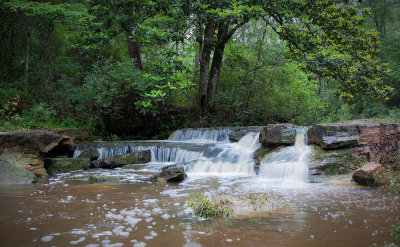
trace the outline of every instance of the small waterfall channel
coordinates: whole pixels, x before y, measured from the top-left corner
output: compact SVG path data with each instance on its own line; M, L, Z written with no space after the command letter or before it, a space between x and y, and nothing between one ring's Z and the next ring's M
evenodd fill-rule
M283 148L277 152L275 152L265 161L261 163L260 167L259 176L263 178L282 181L283 180L292 180L300 182L307 182L309 173L308 162L308 156L311 150L309 146L306 145L306 128L297 128L296 131L296 137L294 146L291 146Z

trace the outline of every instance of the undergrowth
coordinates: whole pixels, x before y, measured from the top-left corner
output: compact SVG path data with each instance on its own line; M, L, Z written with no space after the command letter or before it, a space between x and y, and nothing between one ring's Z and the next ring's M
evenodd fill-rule
M192 192L190 198L187 202L188 206L192 208L196 216L205 218L228 217L233 215L233 211L229 207L229 200L227 197L221 196L216 197L212 196L211 198L201 194L200 192Z

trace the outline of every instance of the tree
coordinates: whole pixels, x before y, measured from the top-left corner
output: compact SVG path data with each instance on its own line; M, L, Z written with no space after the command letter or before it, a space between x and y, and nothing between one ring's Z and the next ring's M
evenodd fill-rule
M185 4L180 6L191 19L190 23L195 33L195 39L198 44L199 50L198 54L199 74L198 82L199 84L199 109L202 116L205 114L208 104L217 91L221 71L224 52L226 45L237 30L250 20L258 15L261 10L258 6L249 6L246 1L240 1L220 0L216 1L206 0L189 1Z
M337 92L350 102L356 93L366 93L373 99L386 99L391 89L383 82L387 71L385 65L380 63L377 58L379 54L377 43L378 38L376 34L361 27L366 12L360 13L356 7L349 1L321 0L315 1L307 0L297 1L293 0L275 1L203 1L191 1L186 8L191 16L195 21L196 38L200 48L199 91L200 113L204 115L208 103L216 93L223 59L224 48L236 31L251 19L261 18L278 33L280 38L288 44L292 58L304 62L304 69L324 78L333 78L339 80L341 84Z

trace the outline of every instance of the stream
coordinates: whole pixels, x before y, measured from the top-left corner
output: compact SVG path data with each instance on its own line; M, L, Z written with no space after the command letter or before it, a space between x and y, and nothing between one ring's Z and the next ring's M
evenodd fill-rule
M99 150L101 158L123 154L138 150L152 150L151 163L126 166L112 170L94 169L64 173L44 179L33 185L0 185L0 242L1 246L168 246L378 246L393 242L390 232L400 213L399 199L381 189L361 187L350 181L352 175L334 176L321 183L308 183L307 158L311 148L305 144L305 131L299 129L295 145L284 148L274 153L261 165L258 174L254 168L253 153L261 145L258 141L259 133L250 132L236 143L229 142L229 129L189 129L174 131L169 140L159 141L101 142L82 145L75 150L75 157L87 146L93 145ZM267 196L269 201L286 203L288 207L261 215L225 219L207 220L194 216L185 203L196 190L209 196L224 195L235 195L240 196L254 194ZM163 167L173 164L183 165L188 176L182 183L156 183L148 179ZM118 182L92 183L88 179L92 176L113 177L118 178Z

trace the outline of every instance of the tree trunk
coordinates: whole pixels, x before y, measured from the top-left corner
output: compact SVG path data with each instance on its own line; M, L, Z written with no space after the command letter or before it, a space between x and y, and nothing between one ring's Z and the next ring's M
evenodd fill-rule
M217 91L220 75L221 70L222 66L223 58L224 51L226 44L225 40L227 35L229 26L228 24L223 24L223 23L219 25L217 39L218 37L218 43L214 52L211 68L210 72L207 95L207 101L210 102L211 100L215 95Z
M207 106L207 91L209 74L209 70L211 51L213 46L212 42L214 30L214 19L209 19L206 24L204 32L204 37L202 50L200 60L200 79L199 83L200 107L200 112L201 116L204 116Z
M133 14L133 10L132 6L129 4L124 7L124 13L128 18L129 19L128 24L124 27L129 56L130 58L134 58L135 60L135 67L139 69L139 70L143 70L142 61L141 46L137 39L132 39L131 37L133 32L136 27L136 25L133 20L132 18Z

